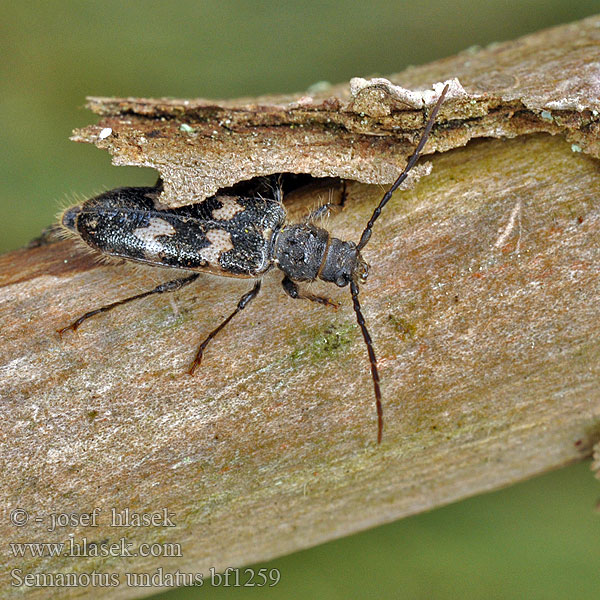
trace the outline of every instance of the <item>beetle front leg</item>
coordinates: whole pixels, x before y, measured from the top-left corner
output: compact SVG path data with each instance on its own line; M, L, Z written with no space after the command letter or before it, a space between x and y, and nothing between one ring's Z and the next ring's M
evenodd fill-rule
M337 309L339 305L328 298L300 292L298 285L294 282L286 275L282 281L282 287L289 296L294 299L306 299Z
M346 180L342 180L342 188L339 202L328 202L309 213L305 218L305 222L312 222L327 216L331 213L332 208L343 209L348 195L347 190L347 185Z

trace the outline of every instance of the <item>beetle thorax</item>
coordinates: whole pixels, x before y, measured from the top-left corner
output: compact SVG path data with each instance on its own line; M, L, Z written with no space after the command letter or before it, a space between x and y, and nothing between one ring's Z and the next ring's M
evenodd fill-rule
M274 252L275 264L291 279L295 281L312 281L319 278L325 281L332 282L341 287L348 285L353 280L357 282L366 280L367 272L367 266L360 255L354 242L346 242L330 236L327 231L310 223L304 223L283 228L278 234L275 241Z

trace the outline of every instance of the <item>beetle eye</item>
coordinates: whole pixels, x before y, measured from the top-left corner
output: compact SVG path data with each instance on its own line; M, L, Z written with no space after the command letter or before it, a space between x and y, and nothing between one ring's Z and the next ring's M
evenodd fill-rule
M357 269L358 279L363 283L367 281L369 267L368 267L367 263L362 260L358 263Z
M348 284L348 280L347 279L344 275L341 275L337 278L336 283L339 287L343 287Z

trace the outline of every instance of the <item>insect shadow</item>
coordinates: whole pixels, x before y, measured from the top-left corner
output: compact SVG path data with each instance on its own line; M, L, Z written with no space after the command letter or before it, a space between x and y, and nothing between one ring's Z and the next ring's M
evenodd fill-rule
M358 243L332 237L326 229L316 226L313 221L327 212L331 206L326 204L314 211L300 223L288 223L280 185L272 190L272 198L255 191L247 195L225 191L196 204L163 210L156 204L163 186L119 188L109 191L68 209L62 214L62 225L100 253L149 264L191 271L190 275L163 283L150 290L88 312L57 332L61 335L68 330L75 331L85 320L129 302L152 295L176 291L196 280L202 272L224 276L256 279L253 288L240 298L234 311L201 342L188 373L193 374L200 365L205 349L214 337L260 293L262 275L274 267L283 271L282 287L292 299L306 299L326 306L337 307L329 298L302 291L299 285L319 279L342 287L349 286L356 318L366 345L372 375L378 423L377 442L381 443L383 430L383 413L379 374L374 346L359 303L359 285L367 280L368 266L361 254L371 237L374 225L394 192L402 183L416 163L428 138L448 89L446 84L430 116L420 140L402 172L382 198L363 231Z

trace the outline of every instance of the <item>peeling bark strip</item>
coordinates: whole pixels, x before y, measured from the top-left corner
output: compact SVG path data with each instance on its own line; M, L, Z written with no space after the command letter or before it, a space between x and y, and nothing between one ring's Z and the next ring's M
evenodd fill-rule
M55 331L85 311L146 290L171 276L156 270L99 264L69 240L38 245L0 256L0 490L4 518L0 519L0 540L9 541L118 543L122 537L136 549L142 543L181 543L182 557L19 557L0 552L0 574L6 597L22 597L23 588L10 586L12 568L22 575L118 573L119 588L91 586L60 589L60 597L136 597L140 589L125 586L125 573L204 573L264 560L485 491L591 456L592 446L600 440L600 188L599 160L574 150L563 138L540 134L491 141L489 138L431 157L432 172L411 190L394 195L364 255L372 266L362 303L378 349L386 399L386 434L380 447L373 442L371 380L350 304L342 290L336 316L318 307L285 300L279 280L265 277L263 295L225 331L194 378L184 373L198 341L232 309L247 283L207 277L175 295L172 304L159 296L142 300L85 323L76 334L60 341ZM599 18L542 33L477 53L470 52L393 78L406 90L423 76L428 86L457 74L466 90L493 64L497 70L520 64L519 83L552 101L561 88L571 107L551 108L552 123L542 115L531 94L518 100L497 91L496 108L479 118L466 120L457 96L438 129L436 143L440 149L462 144L484 124L516 136L545 125L590 149L598 146L593 76L576 88L576 73L590 73L590 56L597 56ZM203 145L219 142L180 130L173 102L129 104L156 114L162 106L166 121L130 114L131 124L151 123L172 138L153 137L145 129L148 148L159 139L174 174ZM422 110L391 110L389 117L363 117L380 123L412 118L412 125L395 135L358 134L345 127L328 130L332 140L363 139L366 154L399 166L409 142L396 143L404 135L411 138L420 129ZM345 210L330 219L331 230L344 239L357 239L381 196L381 188L350 182ZM110 509L162 514L166 510L176 527L110 527ZM48 531L50 513L88 514L100 507L97 528L82 524ZM132 151L122 117L106 117L95 132L111 129L102 143ZM375 85L396 102L415 99L388 84L355 84L355 102ZM302 146L295 130L288 134L287 159L313 160L312 147ZM296 209L305 213L328 196L313 190L294 192ZM258 138L273 125L244 127L238 121L227 134L239 140ZM298 114L288 106L277 111L266 100L246 105L264 107L262 119ZM232 115L260 118L256 109L245 112L233 102L212 107ZM31 515L26 527L9 522L12 510L22 508ZM28 588L28 598L56 597L56 588ZM186 160L177 162L182 145L191 144ZM208 118L209 109L201 103L194 110ZM548 56L535 72L535 57ZM522 108L512 114L505 108L512 103Z
M600 157L600 17L596 16L574 24L548 30L511 42L465 51L457 56L393 75L386 79L353 79L350 83L288 96L224 101L165 99L89 98L88 106L103 117L98 124L75 132L73 140L91 142L112 152L114 164L154 167L164 180L163 203L172 207L193 203L237 182L259 176L285 172L307 173L317 177L339 177L367 183L390 184L397 177L421 132L427 116L422 107L432 105L434 83L457 78L439 116L437 125L425 151L430 152L458 147L477 137L509 137L536 132L559 134L592 156Z

